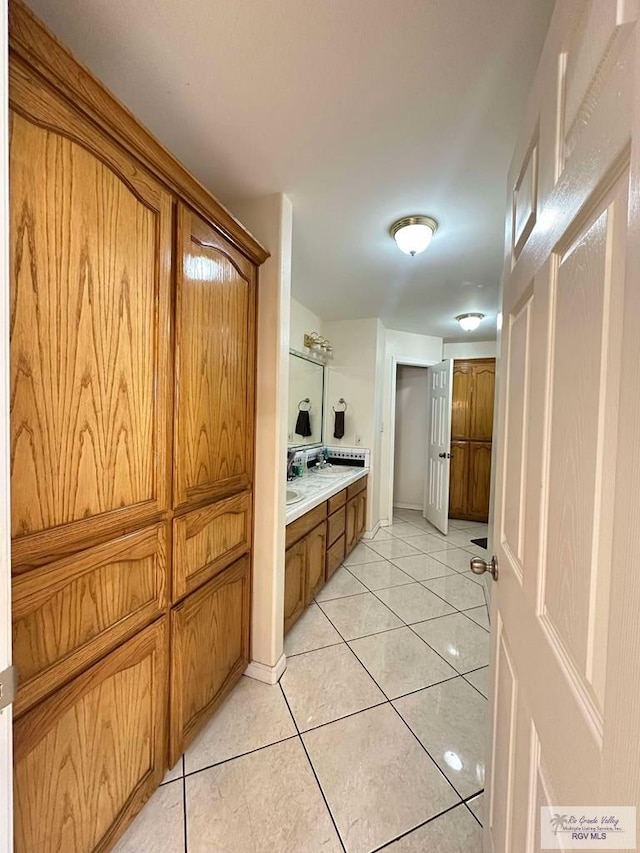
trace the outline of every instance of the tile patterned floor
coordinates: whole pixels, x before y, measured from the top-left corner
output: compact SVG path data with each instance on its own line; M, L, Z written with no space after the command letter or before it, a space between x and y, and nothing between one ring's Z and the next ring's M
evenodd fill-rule
M471 554L487 555L469 540L487 535L485 525L452 521L450 536L445 538L414 511L398 510L392 525L358 546L284 640L288 665L279 685L269 686L244 677L217 714L173 769L115 849L119 853L357 853L423 853L481 853L489 655L489 619L484 581L470 574L468 566Z

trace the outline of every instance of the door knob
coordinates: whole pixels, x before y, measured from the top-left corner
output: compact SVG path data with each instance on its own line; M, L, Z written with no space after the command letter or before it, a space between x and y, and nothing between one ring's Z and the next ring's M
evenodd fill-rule
M441 452L443 453L439 453L439 457L445 459L451 458L451 453L447 453Z
M479 557L475 557L470 560L470 567L472 572L479 575L489 571L494 581L498 581L498 558L494 555L489 562Z

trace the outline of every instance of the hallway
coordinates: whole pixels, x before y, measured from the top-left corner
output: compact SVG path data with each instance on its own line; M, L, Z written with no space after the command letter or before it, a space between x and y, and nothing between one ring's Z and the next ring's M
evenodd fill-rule
M356 548L286 638L287 670L275 688L245 677L158 790L116 848L117 853L311 853L368 853L383 849L392 853L479 853L481 846L489 651L489 624L483 582L469 575L470 554L486 554L469 540L486 535L487 526L454 521L446 539L415 511L398 510L393 524Z

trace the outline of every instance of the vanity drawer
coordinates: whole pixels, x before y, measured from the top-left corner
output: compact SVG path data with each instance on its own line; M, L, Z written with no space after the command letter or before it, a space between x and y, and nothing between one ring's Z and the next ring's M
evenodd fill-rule
M173 575L172 598L174 603L212 578L248 551L251 544L251 494L245 492L176 518L173 523Z
M295 521L291 522L286 528L286 548L288 548L320 524L326 518L327 512L327 503L325 501Z
M327 537L327 541L329 545L333 544L345 531L346 521L346 507L342 506L339 510L329 516L328 520Z
M347 498L347 489L343 489L342 491L328 499L328 513L331 514L333 513L341 507L345 505Z
M367 488L367 483L368 477L366 476L351 485L347 489L347 499L351 499Z
M167 607L167 527L159 524L84 551L18 576L13 581L13 658L21 675L15 708L16 716L24 711L157 617Z
M328 582L331 577L339 567L345 558L346 550L346 541L345 536L343 533L334 544L327 549L326 560L326 581Z

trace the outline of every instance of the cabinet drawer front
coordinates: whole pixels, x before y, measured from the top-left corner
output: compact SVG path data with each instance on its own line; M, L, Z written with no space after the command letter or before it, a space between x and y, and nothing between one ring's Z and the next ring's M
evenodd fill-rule
M15 853L34 853L38 851L67 851L75 853L91 853L108 850L162 779L166 763L167 620L164 616L16 721L14 735Z
M347 489L343 489L342 491L328 499L328 513L331 514L337 510L345 505L347 498Z
M250 558L245 556L186 598L171 610L171 656L170 737L170 767L174 764L241 676L249 662L250 593Z
M173 520L173 577L172 598L174 602L212 578L249 550L251 542L251 494L244 493L192 512Z
M326 581L328 581L344 560L346 553L346 548L345 535L342 535L327 551Z
M326 501L295 521L289 524L286 529L286 548L288 548L316 527L326 518L327 508Z
M16 577L13 581L13 655L20 674L20 684L14 712L19 714L160 614L167 605L167 530L165 525L156 525L139 532L123 537Z
M340 510L329 516L328 521L327 540L329 545L333 544L345 531L346 519L346 508L344 505Z
M359 480L355 483L348 487L347 492L347 499L351 499L367 488L368 475Z

